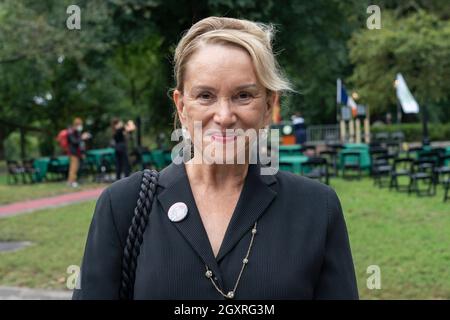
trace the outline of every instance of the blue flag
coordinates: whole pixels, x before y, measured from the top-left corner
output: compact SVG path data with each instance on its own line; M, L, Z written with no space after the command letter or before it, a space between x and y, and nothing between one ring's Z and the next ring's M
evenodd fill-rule
M337 102L338 104L347 105L348 100L348 96L344 86L343 87L341 79L337 79Z

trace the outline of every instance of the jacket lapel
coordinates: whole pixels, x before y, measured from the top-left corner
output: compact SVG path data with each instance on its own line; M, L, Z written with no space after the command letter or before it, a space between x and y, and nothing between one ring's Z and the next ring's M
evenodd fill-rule
M215 258L199 213L196 205L185 169L184 164L176 165L172 163L160 173L158 184L165 188L157 196L158 200L163 208L166 218L170 221L167 215L169 209L175 202L184 202L188 208L188 213L185 219L179 222L171 222L180 232L208 267L212 269L215 276L220 274L217 262Z
M216 259L219 262L239 241L244 235L252 229L254 224L261 216L277 194L276 189L269 186L277 182L274 176L264 176L260 175L260 165L250 164L247 176L240 196L234 212L232 216Z
M176 165L172 163L161 172L158 184L164 188L157 197L167 217L167 212L172 205L177 202L184 202L188 208L188 214L186 218L179 222L172 222L200 257L212 270L216 275L220 275L218 264L221 259L233 248L246 233L250 231L254 224L265 211L276 195L276 189L269 186L277 182L274 176L260 176L260 165L249 165L247 176L242 191L226 232L217 256L214 256L209 240L194 199L185 168L184 164Z

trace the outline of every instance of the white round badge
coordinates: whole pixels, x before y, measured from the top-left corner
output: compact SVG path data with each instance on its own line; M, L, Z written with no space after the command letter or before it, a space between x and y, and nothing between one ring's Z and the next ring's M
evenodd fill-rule
M184 219L187 215L188 209L186 204L182 202L178 202L176 203L175 203L170 207L168 211L168 215L169 219L173 222L178 222Z

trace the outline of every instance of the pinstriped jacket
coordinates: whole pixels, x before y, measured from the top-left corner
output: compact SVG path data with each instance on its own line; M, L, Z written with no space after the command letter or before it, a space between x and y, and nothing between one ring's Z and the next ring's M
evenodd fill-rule
M148 225L145 231L137 266L134 293L134 299L225 299L205 276L206 264L211 270L216 283L225 293L233 288L242 266L242 260L248 250L253 224L258 220L258 229L247 264L235 293L235 299L357 299L358 295L354 269L345 221L339 199L333 189L314 180L281 171L274 175L260 175L260 165L250 165L238 202L227 229L218 254L214 255L194 199L184 165L171 164L161 171ZM138 172L109 186L98 199L89 232L81 268L80 288L73 291L73 299L118 299L121 277L121 264L124 245L136 202L143 172ZM166 214L173 203L184 202L189 209L185 220L173 223Z

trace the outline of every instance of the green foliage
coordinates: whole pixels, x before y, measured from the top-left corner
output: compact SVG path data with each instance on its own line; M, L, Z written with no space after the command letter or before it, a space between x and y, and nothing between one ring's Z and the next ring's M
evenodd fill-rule
M58 131L69 125L75 115L86 119L86 127L97 139L93 144L99 146L107 141L108 129L111 118L117 116L127 119L145 118L144 135L154 136L172 126L173 103L166 93L175 85L172 73L172 53L183 32L200 19L211 15L234 17L274 24L277 30L274 48L281 66L298 92L282 98L282 115L285 120L295 111L301 111L308 124L336 123L335 86L337 78L349 79L348 88L352 86L360 95L360 103L371 105L371 111L377 114L395 107L395 95L392 84L396 72L402 72L412 91L422 104L427 103L430 107L430 120L439 122L450 121L449 100L450 72L448 10L438 1L379 1L382 8L382 30L366 30L365 25L369 1L349 0L285 1L281 4L274 0L144 0L78 1L81 11L81 30L68 30L66 26L68 0L55 1L5 0L0 3L0 112L2 116L0 130L0 159L3 155L1 144L11 132L21 127L29 132L31 126L41 132L41 150L48 154L54 152L54 138Z
M413 142L422 141L422 123L406 123L403 124L379 125L371 127L371 131L374 135L379 132L386 132L391 133L399 131L403 132L405 136L405 141L409 142ZM428 126L429 137L431 141L448 141L450 138L450 123L430 123Z
M5 0L0 5L0 12L4 13L0 22L0 111L2 115L2 125L0 129L0 145L10 133L20 127L28 128L31 124L45 133L43 145L48 152L52 150L53 140L57 132L67 126L75 116L96 118L97 127L104 128L110 120L99 116L108 110L113 111L117 100L117 92L111 84L113 76L109 74L103 62L103 57L114 43L112 36L115 29L108 27L112 25L106 9L106 5L101 1L85 1L79 4L87 14L83 16L82 31L71 31L66 28L65 21L68 16L65 11L71 1L17 1Z
M440 20L436 15L420 10L405 17L399 17L385 9L382 14L382 30L362 30L355 33L349 43L351 62L354 66L353 74L349 78L353 86L358 92L363 102L370 105L372 111L379 112L388 110L397 102L393 83L397 73L402 73L411 91L420 104L427 104L431 106L450 101L450 41L450 22L446 20ZM436 108L430 108L430 115L435 112ZM449 117L439 121L450 121Z
M4 143L5 145L5 151L6 159L11 160L21 160L20 139L20 132L14 132L8 136ZM25 147L28 151L27 154L29 158L33 158L38 157L40 153L39 150L39 139L35 136L27 136L25 139Z

